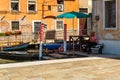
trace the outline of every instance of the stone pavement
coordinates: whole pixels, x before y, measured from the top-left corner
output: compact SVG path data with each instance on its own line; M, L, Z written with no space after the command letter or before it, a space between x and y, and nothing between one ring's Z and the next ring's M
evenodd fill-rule
M18 63L6 64L0 65L0 80L120 80L120 61L117 59L102 58L98 57L89 57L87 58L76 58L68 59L50 60L42 61L26 62Z

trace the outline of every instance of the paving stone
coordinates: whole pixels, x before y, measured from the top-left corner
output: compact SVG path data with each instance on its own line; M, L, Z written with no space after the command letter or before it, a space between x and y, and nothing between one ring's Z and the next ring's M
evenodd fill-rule
M76 60L78 61L70 61L58 63L42 64L29 66L21 67L6 68L0 69L0 80L120 80L120 61L117 59L102 58L98 59L93 59L91 56L91 59L87 59L87 58L83 60L81 59ZM66 60L68 59L64 59L62 60ZM54 60L50 60L51 62ZM57 60L58 62L61 60Z
M0 73L0 77L4 76L3 75L3 73Z
M11 80L30 80L26 78L21 76L17 77L19 76L17 76L10 79Z

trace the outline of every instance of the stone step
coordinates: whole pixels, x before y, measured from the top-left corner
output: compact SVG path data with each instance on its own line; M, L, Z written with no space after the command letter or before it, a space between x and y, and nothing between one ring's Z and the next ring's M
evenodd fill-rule
M55 59L55 58L48 56L42 56L42 59L45 60L51 60Z
M50 53L52 54L48 54L48 56L58 59L67 58L68 56L56 53Z
M67 55L69 57L89 57L86 55L82 55L78 53L74 52L62 52L59 54Z
M59 54L70 56L73 56L75 54L72 52L60 52Z

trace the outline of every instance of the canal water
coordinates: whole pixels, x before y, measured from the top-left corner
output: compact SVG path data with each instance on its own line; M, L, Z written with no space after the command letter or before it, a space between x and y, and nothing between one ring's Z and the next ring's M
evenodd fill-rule
M39 54L39 47L37 46L38 47L34 46L29 46L26 50L16 51L1 51L0 54L0 64L5 63L20 62L28 61L32 61L39 60L39 56L38 58ZM50 51L44 52L44 48L43 50L43 56L41 60L46 60L57 59L72 58L78 58L87 57L89 56L85 56L76 54L69 52L64 53L62 52L54 51Z

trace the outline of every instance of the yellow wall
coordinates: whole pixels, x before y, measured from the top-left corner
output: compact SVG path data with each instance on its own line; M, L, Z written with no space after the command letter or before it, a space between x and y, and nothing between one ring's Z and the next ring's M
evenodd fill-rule
M55 1L54 3L54 1L50 4L51 3L47 3L54 6L52 6L52 11L46 11L44 12L44 16L48 16L51 15L56 16L65 12L74 11L78 11L79 10L78 7L78 0L72 1L69 0L67 1L68 0L64 1L64 12L57 12L57 9L56 4L57 6L56 0ZM55 21L58 20L63 20L65 24L67 24L68 29L67 27L68 31L70 29L71 31L72 27L73 23L72 24L72 19L44 19L43 21L46 23L48 23L48 30L55 29ZM76 25L74 25L76 28L77 30L78 25L75 21L74 23ZM78 20L75 19L76 22ZM53 3L55 4L52 4Z
M92 0L79 0L79 8L88 8L89 13L93 12L92 11Z
M87 2L83 0L82 1L80 0L64 0L64 12L57 12L57 0L37 0L37 11L36 13L32 13L32 14L27 12L27 0L20 0L20 12L16 13L11 13L10 10L10 2L7 0L2 0L4 1L0 1L0 19L5 16L5 17L0 23L0 28L2 27L6 28L0 32L11 31L10 25L11 21L15 20L19 20L20 22L20 30L23 32L32 32L32 21L35 20L40 20L44 23L46 23L48 27L47 26L47 30L56 30L56 28L55 21L58 20L63 20L66 25L67 23L67 28L68 30L72 30L73 29L73 25L75 30L78 30L78 19L75 18L74 20L74 26L73 24L73 19L56 19L50 18L42 19L42 5L43 1L45 2L44 5L44 17L49 16L56 16L65 12L74 11L79 11L79 8L85 6L89 5L83 2ZM49 10L51 11L47 10L47 6L49 5L51 6L51 10ZM26 16L24 20L21 20L21 18L25 17L23 16Z
M21 21L20 22L20 28L24 33L26 31L31 32L32 30L32 20L41 20L41 11L38 11L35 13L31 14L27 12L27 0L20 0L20 12L16 12L16 14L14 11L14 13L10 11L10 2L9 1L11 0L7 1L9 0L2 0L4 1L0 1L0 17L1 19L4 15L5 17L1 22L1 26L3 23L4 22L8 22L9 26L9 29L5 30L6 31L11 31L10 26L10 21L17 20ZM40 2L37 3L38 7L37 5L38 10L40 10L41 6L41 4L39 4ZM22 22L21 18L25 17L23 16L26 16L24 20ZM24 22L24 26L22 25ZM4 26L2 27L6 27L8 26ZM24 28L22 27L27 26ZM29 30L24 29L26 28ZM41 0L36 0L39 1Z

